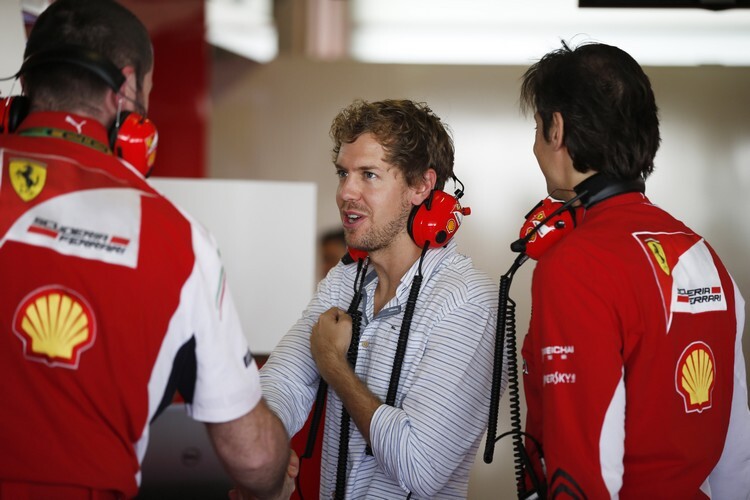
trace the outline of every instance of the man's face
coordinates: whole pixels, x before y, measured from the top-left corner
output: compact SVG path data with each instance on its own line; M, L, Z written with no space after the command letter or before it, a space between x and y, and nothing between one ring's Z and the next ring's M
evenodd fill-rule
M556 174L560 169L554 169L555 155L555 149L552 143L545 138L543 130L543 123L539 113L535 113L534 117L536 125L535 138L533 152L546 181L548 194L554 197L553 193L559 189L563 188L563 184L561 180L556 178Z
M384 161L386 152L371 133L365 133L357 138L354 142L342 144L335 164L339 182L336 197L347 243L351 247L371 252L387 248L396 241L405 238L409 238L406 225L413 205L411 201L415 190L409 187L399 168Z

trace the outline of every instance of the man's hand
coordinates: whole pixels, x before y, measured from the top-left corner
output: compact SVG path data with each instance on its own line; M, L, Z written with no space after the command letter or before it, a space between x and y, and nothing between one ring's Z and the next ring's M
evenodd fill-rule
M289 439L282 423L262 398L253 409L241 417L230 421L217 423L206 423L209 437L220 460L244 497L271 498L278 498L283 495L290 459Z
M340 367L347 362L346 357L351 340L352 332L352 318L342 310L337 308L332 308L320 315L317 323L313 327L310 339L312 356L322 377L330 383L329 377L335 368Z
M370 444L370 424L375 411L382 403L367 387L359 378L349 364L347 359L347 355L352 335L352 318L341 309L333 308L320 315L318 322L313 327L310 339L312 356L322 377L337 394L367 443Z

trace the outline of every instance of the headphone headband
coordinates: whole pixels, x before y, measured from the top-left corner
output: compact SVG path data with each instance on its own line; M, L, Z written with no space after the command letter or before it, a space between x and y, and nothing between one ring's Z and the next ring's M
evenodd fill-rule
M614 179L602 173L598 173L589 177L577 185L573 188L576 193L575 199L579 199L584 207L588 208L608 198L629 192L638 192L645 193L645 182L641 177L633 180L622 180Z
M32 69L42 66L61 63L75 65L91 72L97 76L117 93L125 80L121 70L109 59L99 52L78 46L68 45L59 48L49 49L36 52L26 58L16 76L20 76Z
M602 173L596 173L574 187L575 196L565 202L550 202L548 198L536 205L525 217L527 221L522 230L521 237L510 245L512 252L525 253L535 259L564 234L561 230L566 232L574 228L577 223L573 206L578 201L587 209L604 200L617 195L632 192L638 192L645 193L645 181L640 178L632 180L622 180L614 179ZM530 254L527 245L544 227L545 232L551 228L555 231L555 238L547 238L546 245L540 245ZM569 215L564 215L566 210Z

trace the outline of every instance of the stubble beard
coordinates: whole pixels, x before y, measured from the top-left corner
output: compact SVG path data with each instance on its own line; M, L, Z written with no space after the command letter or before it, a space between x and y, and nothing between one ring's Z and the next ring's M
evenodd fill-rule
M401 210L399 215L395 217L383 226L373 226L365 233L358 238L353 239L350 231L345 230L345 239L348 246L371 253L371 252L381 250L393 243L402 231L406 231L408 221L412 208L412 204L407 200L402 200Z

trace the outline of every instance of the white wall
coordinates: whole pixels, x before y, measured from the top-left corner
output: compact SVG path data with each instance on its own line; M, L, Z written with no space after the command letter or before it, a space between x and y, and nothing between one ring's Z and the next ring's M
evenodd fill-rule
M268 356L284 334L293 324L298 314L307 304L315 283L315 229L316 185L311 183L238 180L151 178L150 183L209 230L218 244L227 277L228 287L237 307L239 318L253 354ZM294 243L286 242L290 226L298 238ZM280 199L286 199L285 204L276 203Z
M16 74L21 65L25 43L25 36L20 5L20 0L1 0L0 5L0 46L2 46L2 53L0 57L0 79ZM0 97L5 97L9 95L12 88L14 94L20 94L20 84L16 83L13 89L14 80L0 81Z
M215 61L216 76L210 139L210 174L215 177L312 181L318 184L318 230L339 224L334 199L336 181L330 155L329 125L335 114L353 99L409 98L428 102L453 130L456 148L456 173L466 186L464 204L472 207L473 214L465 220L458 238L460 249L474 258L476 265L498 280L514 259L507 245L516 238L525 212L545 194L545 184L531 152L534 133L533 119L521 116L518 110L518 83L524 67L368 65L349 62L319 63L284 57L264 66L247 65L224 56ZM650 198L708 238L722 257L746 296L750 296L750 266L746 265L750 242L750 224L744 220L750 210L750 119L750 68L695 67L683 68L645 68L652 79L661 113L663 145L656 159L656 171L647 184ZM511 444L505 441L497 447L493 464L485 465L479 457L473 470L470 499L509 498L514 496ZM528 323L530 278L533 264L528 263L516 274L511 295L518 303L518 328L521 339ZM501 404L500 432L509 428L506 397Z

